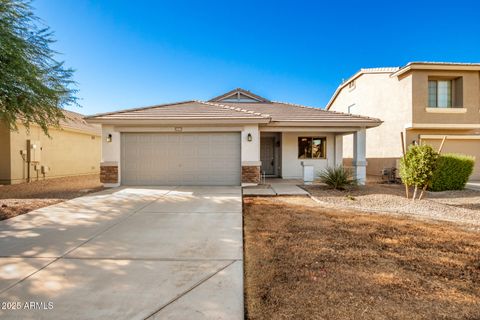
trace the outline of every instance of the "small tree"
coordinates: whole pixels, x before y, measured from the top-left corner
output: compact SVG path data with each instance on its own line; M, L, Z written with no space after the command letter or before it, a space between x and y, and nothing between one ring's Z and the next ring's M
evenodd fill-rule
M435 170L437 161L439 155L430 145L414 145L409 147L408 151L406 152L405 157L401 159L400 174L402 182L408 186L414 186L413 200L415 200L419 188L423 189L427 187L432 177Z
M57 126L64 115L61 108L67 104L76 104L75 90L71 88L73 70L64 67L62 62L55 61L56 52L50 48L50 44L54 41L50 29L44 26L34 14L28 0L0 0L0 122L2 122L13 130L17 130L17 122L23 123L28 129L30 124L38 124L47 135L49 126Z

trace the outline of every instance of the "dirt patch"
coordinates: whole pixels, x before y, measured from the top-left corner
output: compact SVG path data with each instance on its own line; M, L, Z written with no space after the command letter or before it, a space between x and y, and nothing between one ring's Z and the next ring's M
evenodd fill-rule
M43 207L81 196L85 194L102 190L103 187L99 180L99 175L88 175L84 176L70 177L44 180L12 185L0 185L0 220L7 219Z
M480 319L480 233L466 231L453 224L444 222L426 223L416 219L322 208L311 199L286 197L266 198L248 198L244 199L245 271L246 308L248 319Z
M333 190L321 185L309 186L303 187L314 196L324 205L329 205L337 207L386 212L390 212L413 215L424 218L434 219L458 222L470 224L478 228L480 227L480 191L469 190L438 192L428 192L426 196L423 200L414 202L410 199L405 198L404 187L401 185L390 185L374 183L370 183L365 186L356 187L345 191Z

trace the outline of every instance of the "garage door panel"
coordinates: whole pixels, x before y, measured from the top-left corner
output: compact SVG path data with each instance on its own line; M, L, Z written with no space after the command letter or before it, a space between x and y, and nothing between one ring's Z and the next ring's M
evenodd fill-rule
M122 133L122 149L121 170L122 184L129 185L240 185L240 133L225 133Z

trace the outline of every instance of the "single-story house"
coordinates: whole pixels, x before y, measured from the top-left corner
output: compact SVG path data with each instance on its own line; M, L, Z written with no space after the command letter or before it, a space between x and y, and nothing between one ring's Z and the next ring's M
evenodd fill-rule
M50 137L46 136L40 127L36 125L31 125L29 131L22 125L18 123L18 131L12 131L5 124L0 122L0 184L12 184L41 179L94 174L98 174L101 155L101 130L100 126L87 123L81 114L64 110L65 119L61 120L59 128L49 128Z
M102 125L102 148L101 181L107 186L130 185L240 185L260 183L261 177L303 178L302 165L314 166L315 171L342 164L342 143L344 135L353 135L355 158L353 162L356 178L364 184L366 174L365 147L366 129L382 124L380 120L368 117L329 111L288 103L274 102L243 89L236 89L207 101L194 100L98 114L86 118L87 122Z

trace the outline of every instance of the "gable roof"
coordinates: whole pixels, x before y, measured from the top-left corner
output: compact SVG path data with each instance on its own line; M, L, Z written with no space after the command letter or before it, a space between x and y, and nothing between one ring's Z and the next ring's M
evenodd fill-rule
M221 123L261 123L272 126L279 125L288 126L301 125L313 126L317 125L326 126L333 126L337 125L374 127L380 124L381 120L368 117L323 110L322 109L281 102L272 102L246 91L250 95L258 98L252 102L229 102L224 100L232 94L244 93L236 89L207 102L194 100L175 103L165 104L98 114L86 117L87 121L94 123L131 124L174 124L202 122ZM259 98L263 100L258 102Z
M268 99L264 98L253 93L247 90L241 88L237 88L235 89L230 91L226 93L211 99L209 102L234 102L234 100L237 100L237 102L270 102ZM242 101L242 97L246 98L251 101Z

